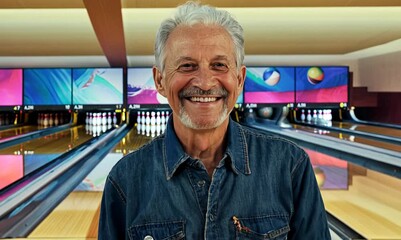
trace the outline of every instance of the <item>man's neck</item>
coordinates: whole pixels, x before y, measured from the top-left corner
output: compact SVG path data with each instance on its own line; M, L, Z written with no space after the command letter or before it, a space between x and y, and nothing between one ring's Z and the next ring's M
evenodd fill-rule
M227 129L229 120L226 121L221 125L217 128L205 130L196 130L187 128L182 126L178 119L174 123L174 127L178 138L183 146L185 152L190 156L195 159L201 160L210 176L212 175L214 170L218 165L223 156L225 149L226 145L225 140L225 136Z

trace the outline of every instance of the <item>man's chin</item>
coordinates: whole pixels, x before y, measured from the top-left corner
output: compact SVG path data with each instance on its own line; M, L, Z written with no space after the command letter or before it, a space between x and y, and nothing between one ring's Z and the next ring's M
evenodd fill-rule
M180 118L182 123L187 127L193 129L200 130L204 130L213 129L219 127L227 118L227 114L219 114L220 117L216 118L216 116L205 118L197 118L193 119L191 118L186 114L181 114Z

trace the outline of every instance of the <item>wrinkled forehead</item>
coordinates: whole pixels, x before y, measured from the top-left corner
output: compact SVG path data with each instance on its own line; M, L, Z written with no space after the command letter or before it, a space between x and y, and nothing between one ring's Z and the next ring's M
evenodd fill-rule
M235 55L234 44L230 35L223 27L215 25L209 25L197 24L192 26L182 25L175 28L170 35L166 43L165 54L165 58L173 56L180 55L180 57L189 57L193 54L201 54L211 50L210 54L214 54L220 56L225 55L229 58L235 61Z

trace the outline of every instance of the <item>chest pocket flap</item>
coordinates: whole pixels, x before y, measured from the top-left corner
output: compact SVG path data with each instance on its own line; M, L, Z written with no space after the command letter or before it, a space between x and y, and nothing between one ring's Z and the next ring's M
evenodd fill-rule
M236 229L236 239L266 239L283 240L287 239L287 235L290 230L288 217L280 215L275 215L273 216L266 216L247 218L237 218L236 224L233 225Z
M129 228L128 231L129 238L132 240L177 240L185 239L185 225L184 221L169 221L171 222L148 223L140 225L136 225Z

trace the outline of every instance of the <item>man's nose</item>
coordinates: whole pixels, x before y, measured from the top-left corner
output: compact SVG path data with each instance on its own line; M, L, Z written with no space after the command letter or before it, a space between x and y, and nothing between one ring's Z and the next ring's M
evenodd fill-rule
M217 78L213 72L212 70L207 67L201 67L198 72L195 82L195 85L202 89L203 90L207 90L211 89L216 86L218 82Z

